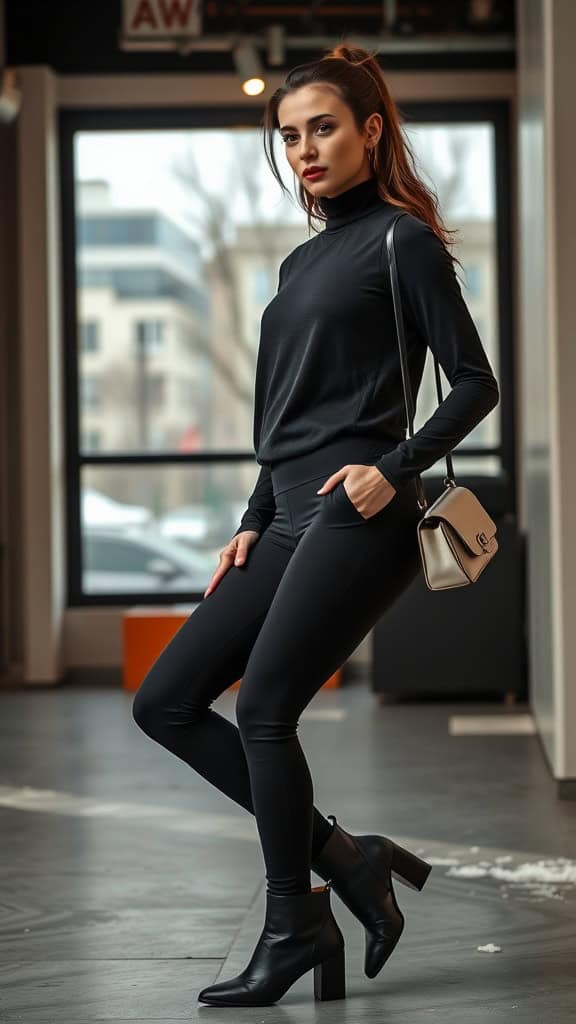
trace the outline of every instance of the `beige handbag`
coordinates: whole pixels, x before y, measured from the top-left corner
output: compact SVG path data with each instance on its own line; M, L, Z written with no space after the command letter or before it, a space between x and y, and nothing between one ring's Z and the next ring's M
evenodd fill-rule
M446 454L447 476L443 479L446 488L429 508L419 474L415 479L418 506L424 513L416 526L425 582L430 590L445 590L476 582L483 570L497 552L496 525L472 491L455 483L451 453ZM395 225L405 212L395 217L387 231L386 237L395 317L398 339L409 435L413 437L413 412L414 406L409 375L393 235ZM435 377L439 404L443 401L438 361L434 354Z

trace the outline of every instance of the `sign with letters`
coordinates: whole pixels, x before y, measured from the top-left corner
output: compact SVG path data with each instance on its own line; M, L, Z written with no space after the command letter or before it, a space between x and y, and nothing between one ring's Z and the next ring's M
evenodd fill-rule
M200 6L201 0L123 0L123 38L131 40L191 38L199 36L202 30Z

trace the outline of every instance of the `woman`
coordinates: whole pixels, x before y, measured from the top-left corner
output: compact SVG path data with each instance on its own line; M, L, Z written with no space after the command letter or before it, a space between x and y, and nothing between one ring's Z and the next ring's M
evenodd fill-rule
M247 967L238 976L203 989L198 999L216 1005L264 1005L278 1001L296 979L313 967L316 999L344 997L344 941L329 904L331 887L365 926L365 973L373 978L397 944L404 922L393 891L391 875L421 890L431 867L384 836L352 836L313 807L313 787L307 763L296 734L300 713L420 570L416 530L419 515L413 478L460 442L499 402L498 386L461 293L434 197L417 177L396 108L374 56L341 44L319 61L294 68L268 102L264 121L267 158L283 189L273 150L274 133L280 133L305 212L326 222L324 229L296 248L281 262L278 292L263 313L255 386L254 445L261 471L238 530L224 549L203 600L152 667L134 699L134 718L143 730L255 816L266 868L266 912L263 930ZM419 431L407 440L404 400L385 245L386 227L399 210L407 211L394 229L413 394L418 394L427 346L435 352L453 389ZM212 700L242 676L236 707L237 727L211 709ZM330 884L310 889L310 867Z

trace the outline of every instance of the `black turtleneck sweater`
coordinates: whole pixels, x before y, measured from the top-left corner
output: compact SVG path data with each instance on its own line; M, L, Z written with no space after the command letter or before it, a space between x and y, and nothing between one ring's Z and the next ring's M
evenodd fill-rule
M394 238L412 391L415 401L422 378L427 346L435 353L452 389L413 437L406 437L407 422L385 239L387 226L400 209L379 197L374 176L336 196L319 200L327 219L325 229L291 251L280 265L278 291L263 312L256 370L253 442L260 473L238 530L263 531L276 513L270 470L276 461L309 452L341 436L380 438L388 449L374 464L397 490L454 448L499 402L499 388L462 294L449 255L440 239L427 224L408 212L396 225Z

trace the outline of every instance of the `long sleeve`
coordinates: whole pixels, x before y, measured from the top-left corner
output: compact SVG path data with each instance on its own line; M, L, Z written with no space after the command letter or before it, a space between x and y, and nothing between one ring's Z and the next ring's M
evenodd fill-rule
M267 466L262 466L253 491L248 501L248 507L242 516L240 526L234 535L246 530L254 530L261 533L272 520L275 514L276 509L272 486L270 470Z
M396 489L402 486L454 448L500 402L498 385L472 318L466 305L449 255L440 239L428 225L413 217L402 217L395 227L395 246L399 285L405 322L410 318L423 342L436 356L451 386L451 390L419 430L399 443L395 449L381 456L375 464ZM383 245L383 272L389 273L385 239Z

